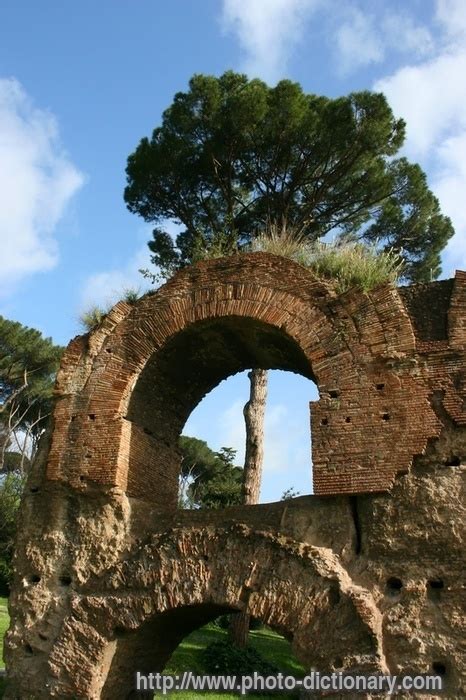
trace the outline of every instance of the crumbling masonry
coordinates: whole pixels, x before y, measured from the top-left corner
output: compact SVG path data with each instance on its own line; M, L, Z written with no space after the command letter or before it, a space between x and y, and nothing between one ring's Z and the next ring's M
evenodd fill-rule
M466 450L466 273L458 271L452 280L398 289L383 285L368 293L354 290L338 296L301 266L280 257L258 253L203 262L179 273L161 289L131 305L120 301L96 330L71 342L64 356L56 385L56 404L51 431L43 441L23 498L15 562L16 574L10 601L11 625L4 644L9 680L6 698L131 698L135 673L161 670L178 644L188 633L224 612L245 609L291 639L294 651L306 668L443 674L448 697L465 697L464 537ZM176 509L180 457L176 444L187 418L203 396L228 376L251 367L291 370L317 382L320 399L310 405L314 494L284 502L214 511L181 511Z

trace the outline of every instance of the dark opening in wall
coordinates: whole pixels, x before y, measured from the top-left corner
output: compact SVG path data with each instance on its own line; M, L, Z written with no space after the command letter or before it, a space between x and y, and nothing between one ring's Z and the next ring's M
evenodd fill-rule
M429 599L437 601L440 599L442 590L444 589L444 583L442 579L430 579L427 583L427 591Z
M451 458L447 459L444 463L444 465L448 467L453 466L460 466L461 464L461 458L458 456L452 456Z
M432 664L432 668L433 672L437 675L443 676L445 675L447 671L446 666L443 662L439 661L434 661Z
M400 578L396 577L389 577L386 582L386 591L388 595L394 596L399 595L402 588L403 584Z

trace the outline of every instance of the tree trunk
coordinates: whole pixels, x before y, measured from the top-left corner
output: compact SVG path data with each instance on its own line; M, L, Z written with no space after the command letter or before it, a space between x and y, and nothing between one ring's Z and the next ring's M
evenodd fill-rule
M243 410L246 428L246 441L245 460L243 478L243 503L249 505L258 503L260 492L264 449L264 421L267 392L267 370L255 369L248 373L250 381L250 397ZM240 648L246 647L248 641L249 623L250 617L247 612L241 612L232 616L230 627L230 639L233 644Z

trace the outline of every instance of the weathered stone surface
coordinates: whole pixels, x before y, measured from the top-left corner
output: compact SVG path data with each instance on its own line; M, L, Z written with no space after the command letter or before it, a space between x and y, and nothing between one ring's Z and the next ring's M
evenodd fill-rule
M133 305L118 303L98 330L72 341L63 359L56 386L57 402L52 425L30 475L22 505L15 564L16 574L10 601L11 625L5 643L10 698L123 698L131 695L135 671L160 671L184 635L225 611L246 609L292 639L295 653L308 668L388 671L392 673L430 673L434 664L443 664L448 698L466 695L464 583L466 432L466 273L457 273L454 280L398 290L383 286L368 294L352 291L338 297L300 266L272 255L254 254L202 263L181 273L155 293ZM315 495L273 504L198 512L176 510L179 466L178 437L192 409L221 379L249 367L289 369L315 380L321 397L311 407Z

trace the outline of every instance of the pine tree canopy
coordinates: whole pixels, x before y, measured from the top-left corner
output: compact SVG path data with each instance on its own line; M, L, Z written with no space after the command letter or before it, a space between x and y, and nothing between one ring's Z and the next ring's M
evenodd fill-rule
M429 189L423 169L398 155L405 138L405 122L395 118L383 94L364 91L333 99L304 93L300 85L285 79L272 88L260 80L230 71L220 76L193 75L187 92L177 93L171 106L163 114L162 124L154 130L151 138L143 138L128 160L125 199L128 209L156 225L149 245L155 262L166 275L194 261L212 247L226 254L243 249L270 224L293 227L312 241L334 233L369 242L377 241L380 248L400 251L405 259L405 277L410 280L429 280L440 274L440 253L453 233L451 221L441 214L438 200ZM174 243L165 227L168 219L183 226Z

